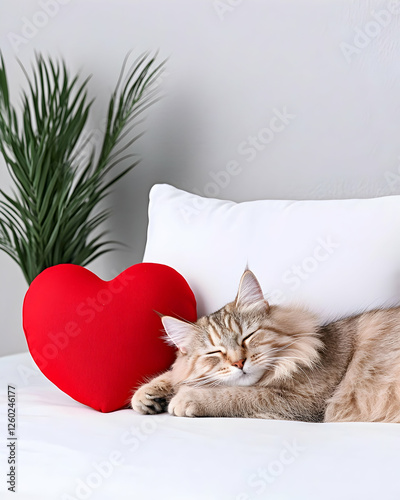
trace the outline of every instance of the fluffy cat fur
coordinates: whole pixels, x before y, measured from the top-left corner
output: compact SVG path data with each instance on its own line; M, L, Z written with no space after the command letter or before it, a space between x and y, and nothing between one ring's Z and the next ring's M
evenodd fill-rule
M177 358L171 369L143 385L134 393L131 403L133 409L144 414L160 413L166 410L173 415L191 417L245 417L326 422L361 421L378 422L400 422L400 307L371 311L320 326L316 316L302 308L268 304L253 273L247 269L241 279L236 299L215 313L201 318L193 325L171 317L162 317L163 325L170 341L178 347Z

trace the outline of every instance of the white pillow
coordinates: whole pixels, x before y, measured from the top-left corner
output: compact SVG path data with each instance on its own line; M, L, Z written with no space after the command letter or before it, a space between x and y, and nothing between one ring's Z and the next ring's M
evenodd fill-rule
M213 312L235 298L240 277L247 265L257 276L267 299L272 303L301 303L320 314L324 321L379 307L392 305L399 302L400 292L400 195L369 199L307 201L281 201L269 200L238 203L200 197L166 185L154 185L150 194L148 235L144 261L162 263L173 267L185 277L197 297L199 316Z

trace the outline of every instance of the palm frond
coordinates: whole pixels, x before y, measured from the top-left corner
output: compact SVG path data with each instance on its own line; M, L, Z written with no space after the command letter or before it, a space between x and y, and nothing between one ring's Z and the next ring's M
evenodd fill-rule
M110 214L109 210L99 209L99 205L110 192L111 187L139 163L137 159L120 170L119 166L127 160L137 156L130 150L143 133L131 134L140 121L140 115L159 98L152 85L163 71L164 63L156 64L156 57L143 53L128 69L129 53L125 60L114 91L109 100L106 128L99 152L93 144L89 156L79 160L79 151L91 143L83 138L93 103L88 97L89 77L83 80L78 75L70 76L65 62L37 55L31 69L31 77L21 64L29 85L21 94L22 109L18 112L12 105L4 60L0 53L0 150L14 185L13 195L0 191L0 248L19 264L28 284L45 268L60 263L71 263L85 265L114 248L116 242L105 239L106 231L98 232Z

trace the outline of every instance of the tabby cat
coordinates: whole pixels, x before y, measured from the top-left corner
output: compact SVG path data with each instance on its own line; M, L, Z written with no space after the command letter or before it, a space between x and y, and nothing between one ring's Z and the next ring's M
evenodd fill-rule
M218 311L192 324L167 316L161 319L169 340L178 347L177 358L171 369L143 385L134 393L131 403L133 409L144 414L154 414L168 410L171 415L191 417L245 417L325 422L363 421L380 422L400 422L400 307L367 312L321 326L316 315L302 308L268 304L264 297L259 283L251 271L246 270L241 279L236 299Z

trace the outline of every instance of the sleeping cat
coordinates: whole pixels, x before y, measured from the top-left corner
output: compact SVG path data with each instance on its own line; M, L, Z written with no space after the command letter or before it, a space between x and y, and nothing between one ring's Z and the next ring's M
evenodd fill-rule
M314 422L368 421L379 422L400 422L400 307L368 312L320 326L315 315L301 308L267 304L254 273L246 269L241 279L236 299L218 311L191 324L171 317L162 316L162 322L170 341L178 347L177 359L170 370L140 387L131 398L132 409L144 414L153 414L165 411L177 416L196 417L245 417L294 420Z

